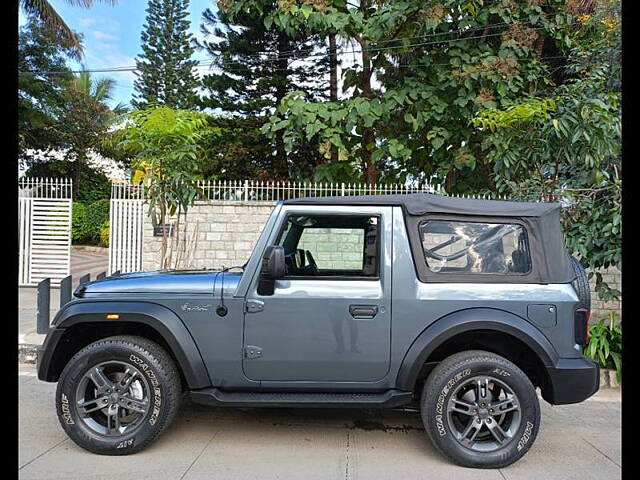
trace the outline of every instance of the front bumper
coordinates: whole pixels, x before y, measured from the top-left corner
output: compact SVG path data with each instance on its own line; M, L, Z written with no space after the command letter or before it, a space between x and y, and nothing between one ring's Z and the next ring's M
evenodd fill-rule
M551 367L546 367L550 384L542 392L543 398L548 402L555 405L578 403L583 401L591 396L599 390L599 367L597 363L589 359L583 357L575 359L559 359L557 363Z

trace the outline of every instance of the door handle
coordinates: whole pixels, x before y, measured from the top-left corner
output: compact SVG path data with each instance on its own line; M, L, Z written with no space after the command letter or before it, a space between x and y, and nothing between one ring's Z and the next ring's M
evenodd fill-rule
M373 319L378 312L378 306L374 305L349 305L349 312L354 319Z

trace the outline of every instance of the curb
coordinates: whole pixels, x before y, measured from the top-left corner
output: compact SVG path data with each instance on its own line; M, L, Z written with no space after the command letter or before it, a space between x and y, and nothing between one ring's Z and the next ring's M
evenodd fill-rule
M620 388L621 384L617 381L616 372L615 370L605 369L600 368L600 389L607 388Z
M108 255L109 251L108 247L91 246L79 245L72 245L72 250L75 251L82 251L101 254Z
M37 364L37 353L38 345L28 344L18 344L18 363Z

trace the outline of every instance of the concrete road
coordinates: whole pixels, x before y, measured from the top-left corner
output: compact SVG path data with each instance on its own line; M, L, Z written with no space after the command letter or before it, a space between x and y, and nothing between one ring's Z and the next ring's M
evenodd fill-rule
M184 405L174 423L157 442L142 452L128 457L110 457L91 454L77 446L64 434L55 416L54 403L55 385L37 381L33 366L21 364L19 368L19 474L21 479L149 479L160 480L183 479L306 479L398 479L495 480L554 479L621 479L621 407L619 390L608 390L579 405L553 407L542 401L542 426L536 442L526 456L512 466L498 470L475 470L454 466L435 451L423 430L418 413L387 411L368 412L352 409L211 409L191 404Z

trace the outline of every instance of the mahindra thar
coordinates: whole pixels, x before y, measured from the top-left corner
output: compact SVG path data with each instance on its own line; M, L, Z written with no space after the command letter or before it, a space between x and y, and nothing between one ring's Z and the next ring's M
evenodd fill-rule
M458 465L485 468L505 467L522 457L534 442L540 426L539 397L554 405L581 402L599 390L599 366L583 356L590 308L589 289L583 267L566 252L561 228L559 204L462 199L428 194L300 198L276 203L248 261L241 267L194 271L160 271L119 274L80 285L54 318L38 357L38 379L57 383L56 408L63 429L79 446L101 455L135 454L153 442L170 424L186 394L193 402L214 406L261 407L323 407L390 408L416 405L420 410L426 433L439 451Z

